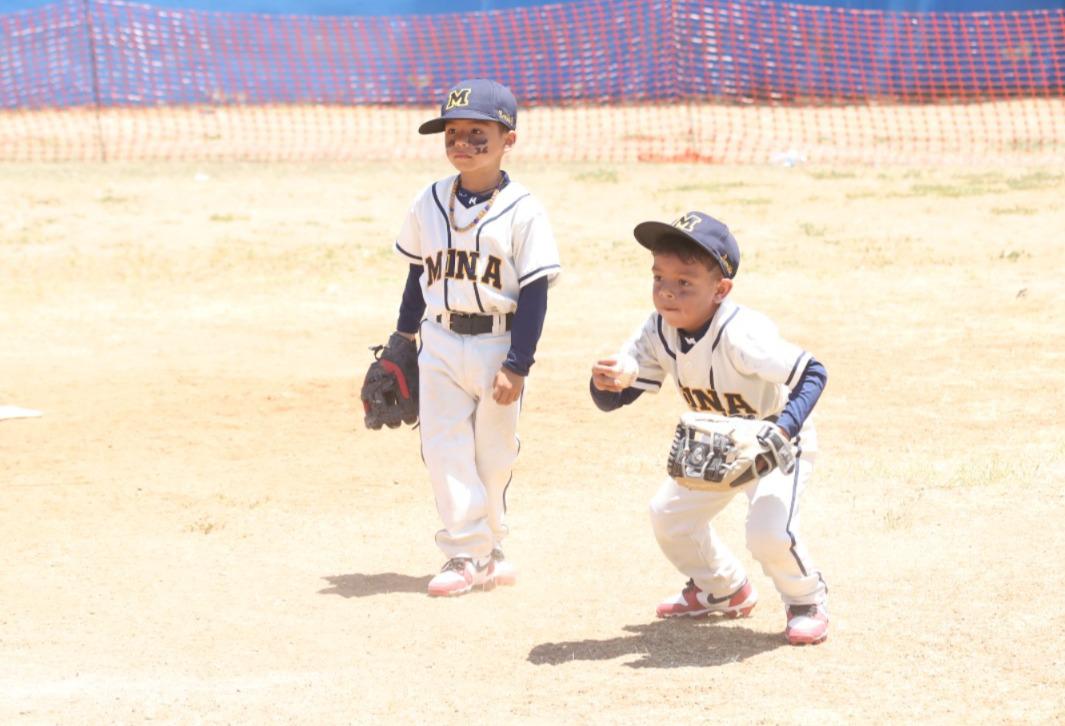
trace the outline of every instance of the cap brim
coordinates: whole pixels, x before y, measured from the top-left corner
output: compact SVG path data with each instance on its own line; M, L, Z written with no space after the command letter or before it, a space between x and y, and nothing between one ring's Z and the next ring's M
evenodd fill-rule
M666 223L654 221L639 223L634 229L634 235L636 239L642 246L653 250L658 241L668 238L679 238L701 247L697 240L678 228Z
M653 251L657 242L670 238L682 240L692 244L709 253L715 260L726 278L732 277L726 270L720 256L716 251L709 249L692 236L678 228L666 223L654 221L649 221L637 225L634 229L634 236L641 245Z
M505 126L498 118L472 110L456 110L449 113L445 116L441 116L421 124L419 128L419 133L425 135L439 133L443 132L445 128L445 121L450 120L463 119L488 121L498 123Z
M419 134L425 135L439 133L444 130L444 121L441 117L422 123L418 130Z

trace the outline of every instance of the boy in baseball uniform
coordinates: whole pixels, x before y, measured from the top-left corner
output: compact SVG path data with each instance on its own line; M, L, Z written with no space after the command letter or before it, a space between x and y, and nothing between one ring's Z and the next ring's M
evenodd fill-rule
M452 596L515 581L515 568L504 556L500 545L505 535L506 492L519 448L516 432L521 400L546 314L548 289L560 272L559 254L545 210L527 189L501 169L502 160L516 142L517 103L511 92L499 83L482 78L458 83L447 92L438 116L419 126L420 134L442 134L445 154L457 173L429 185L416 196L395 243L395 251L410 264L396 331L411 340L419 337L419 411L421 447L442 525L435 538L447 562L428 584L429 596Z
M727 617L747 617L758 598L741 564L720 539L710 522L738 493L747 499L746 545L779 591L786 609L786 639L793 644L818 644L828 636L827 587L798 533L800 497L810 478L817 451L816 433L810 415L827 381L826 369L809 353L782 338L768 317L734 302L730 296L741 259L738 244L726 225L703 212L691 211L671 224L652 221L639 224L633 231L638 242L652 251L653 299L655 311L616 355L599 360L592 368L591 395L600 410L611 411L633 402L645 391L657 393L670 375L690 410L772 422L794 446L797 462L789 475L777 468L731 491L697 491L667 477L650 503L651 524L663 553L688 580L682 591L657 605L658 617L702 616L717 612Z

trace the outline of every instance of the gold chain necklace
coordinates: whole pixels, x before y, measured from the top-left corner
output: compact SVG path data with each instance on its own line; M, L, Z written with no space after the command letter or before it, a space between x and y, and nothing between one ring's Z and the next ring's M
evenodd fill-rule
M475 227L485 216L489 211L500 191L503 178L501 174L500 181L493 191L485 206L470 223L460 228L456 223L454 214L456 199L460 181L460 177L457 175L452 187L449 200L448 214L451 227L454 231L460 233L465 232Z

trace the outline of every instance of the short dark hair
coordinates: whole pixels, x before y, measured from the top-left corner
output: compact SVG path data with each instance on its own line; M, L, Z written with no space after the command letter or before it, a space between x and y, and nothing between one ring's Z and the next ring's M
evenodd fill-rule
M700 262L712 272L721 272L721 268L716 258L708 251L699 245L686 238L679 236L664 236L655 241L652 250L653 254L671 254L688 264Z
M489 126L494 126L499 128L499 129L504 135L513 130L502 122L488 119L447 119L443 125L442 132L446 127L447 121L456 120L468 120L480 123L483 123Z

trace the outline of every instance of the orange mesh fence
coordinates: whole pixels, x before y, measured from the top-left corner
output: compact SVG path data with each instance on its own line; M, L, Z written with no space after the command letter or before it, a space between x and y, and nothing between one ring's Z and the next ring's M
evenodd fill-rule
M174 10L114 0L64 0L41 8L0 15L0 160L133 159L207 159L285 160L437 158L437 140L418 137L416 129L453 82L467 77L492 76L511 87L520 101L518 153L523 157L543 160L762 162L984 161L998 157L1056 163L1065 161L1065 9L964 13L909 13L746 1L593 0L462 14L370 17L270 15Z

